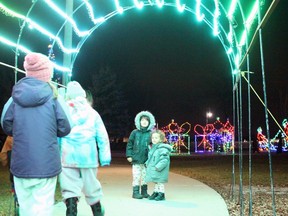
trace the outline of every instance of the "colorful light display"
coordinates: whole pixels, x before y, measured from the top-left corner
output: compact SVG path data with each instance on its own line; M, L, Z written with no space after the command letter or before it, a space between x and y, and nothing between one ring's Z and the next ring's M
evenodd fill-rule
M217 151L221 152L225 152L232 151L234 147L233 145L234 133L234 128L230 123L228 118L226 122L227 123L222 123L218 117L217 120L212 124L207 124L204 126L197 124L194 127L194 132L196 133L195 138L195 152L207 152L205 151L212 152Z
M191 129L191 124L187 122L184 123L179 126L176 122L175 123L173 118L171 122L166 126L160 129L163 130L166 136L166 138L172 147L173 149L173 153L182 154L190 154L190 137L189 133Z
M213 133L214 129L215 129L213 124L208 124L204 126L200 125L201 124L196 124L194 127L194 132L196 133L195 138L195 152L204 151L214 151L214 143L209 141L209 136Z
M212 124L207 124L204 126L197 124L194 126L195 138L195 152L212 152L216 151L227 152L232 151L234 147L233 145L234 133L234 127L230 123L228 118L224 124L218 119ZM161 128L164 132L168 141L173 148L173 152L179 154L185 154L190 153L190 137L189 133L191 130L191 125L188 121L180 125L180 126L172 119L168 125Z
M265 135L262 134L262 128L260 127L258 127L257 131L257 135L258 149L260 152L263 151L268 151L269 147L269 143L268 140Z
M265 150L268 151L269 147L271 151L279 150L278 148L283 148L280 150L285 151L288 151L288 123L287 119L283 119L282 123L282 127L270 141L270 143L262 133L262 129L260 126L257 130L258 151L261 151ZM263 142L264 139L264 144ZM259 139L258 137L259 135Z

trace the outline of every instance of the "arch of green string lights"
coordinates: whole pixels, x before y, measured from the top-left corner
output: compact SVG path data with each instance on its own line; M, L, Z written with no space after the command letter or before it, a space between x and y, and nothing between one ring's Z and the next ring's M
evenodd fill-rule
M227 55L232 72L239 70L239 63L242 59L244 55L245 45L247 45L249 32L254 21L257 16L259 4L258 0L254 1L250 6L248 17L246 19L243 13L241 4L237 0L223 1L223 3L218 0L201 1L201 0L188 1L182 0L149 0L145 1L137 0L117 0L106 2L96 1L92 2L87 0L77 1L72 16L65 13L65 5L60 5L57 1L46 0L32 1L32 5L26 14L17 12L10 7L0 3L0 11L5 15L23 21L20 31L21 33L26 26L36 33L53 40L52 47L57 44L57 48L63 53L71 54L72 63L70 68L66 68L55 63L56 70L67 72L71 75L73 66L79 52L82 46L90 35L99 27L111 18L117 15L121 15L132 9L142 10L146 7L156 7L160 9L164 7L174 7L179 13L188 12L192 14L196 22L201 22L205 23L211 28L213 35L219 39ZM49 29L50 22L47 27L30 16L36 4L45 4L46 10L51 10L60 20L64 20L55 34ZM25 47L22 42L22 34L19 35L17 41L12 41L2 35L0 30L0 42L16 48L16 55L20 52L28 53L32 51L27 44ZM64 46L64 37L61 37L64 27L68 22L71 25L76 37L73 37L73 48L68 48ZM90 24L84 27L82 23L76 21L80 11L85 11L88 16L86 17ZM105 16L97 15L104 13L94 9L100 8L100 4L105 10ZM84 28L86 30L79 30Z

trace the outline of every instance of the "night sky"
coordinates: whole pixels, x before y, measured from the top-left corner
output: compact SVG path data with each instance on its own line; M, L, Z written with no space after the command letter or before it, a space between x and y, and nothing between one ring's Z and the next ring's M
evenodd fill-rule
M167 124L173 119L179 123L201 121L198 123L205 123L205 114L209 107L213 111L217 109L218 115L228 118L231 111L231 76L229 70L229 63L225 53L218 39L213 36L211 31L206 25L195 22L189 14L180 14L173 8L165 8L160 11L154 9L130 12L120 17L116 17L110 20L103 26L96 30L94 35L88 40L82 48L84 52L79 55L75 67L75 78L85 85L89 82L90 74L103 65L109 65L118 76L119 82L123 82L129 99L131 111L135 114L142 110L150 110L155 116L159 124L163 126Z
M96 29L82 47L74 66L72 79L80 82L87 90L91 85L90 81L93 73L102 67L109 66L117 76L118 82L124 85L123 89L129 104L130 113L133 117L142 110L149 110L154 114L160 127L167 125L173 118L179 124L186 122L192 123L192 128L196 123L205 124L207 111L211 111L214 116L208 121L213 122L217 116L224 122L228 117L231 122L233 118L232 101L232 74L227 56L219 40L213 36L212 30L204 23L200 23L189 13L180 13L171 7L165 7L160 10L156 8L146 7L142 10L130 10L119 16L115 16ZM284 103L288 94L286 82L288 77L287 58L288 45L287 40L287 30L288 22L287 15L288 1L282 0L278 5L263 29L263 45L269 109L280 123L284 117L287 117L288 102ZM251 71L256 72L251 77L251 83L263 99L261 68L258 39L250 55ZM252 108L252 129L256 134L256 128L260 126L265 127L264 108L256 97L251 92ZM1 60L13 64L14 56L10 49L5 48L1 55ZM243 116L245 125L247 117L246 90L247 84L243 82ZM270 119L272 134L278 130L274 122ZM3 82L3 71L8 70L1 67L1 86ZM2 55L7 51L8 55ZM134 124L132 121L126 124ZM248 127L244 126L244 132Z

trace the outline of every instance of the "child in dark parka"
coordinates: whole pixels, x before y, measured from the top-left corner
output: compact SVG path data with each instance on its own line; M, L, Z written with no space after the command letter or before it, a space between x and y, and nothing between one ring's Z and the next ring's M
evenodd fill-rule
M133 182L132 180L133 192L132 197L136 199L148 198L149 196L147 192L147 184L145 179L146 177L146 170L145 163L148 158L148 147L151 141L151 132L155 125L155 118L150 112L146 111L142 111L136 115L135 120L135 124L136 128L130 134L126 149L126 156L128 161L132 163L132 170ZM141 188L141 193L140 191Z

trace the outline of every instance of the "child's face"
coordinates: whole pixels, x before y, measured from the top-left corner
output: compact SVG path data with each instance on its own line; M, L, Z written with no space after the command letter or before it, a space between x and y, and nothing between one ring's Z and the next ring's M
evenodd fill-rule
M148 127L149 126L149 122L147 118L141 118L140 122L140 126L144 128Z
M155 144L162 142L161 141L160 134L156 133L153 133L152 136L151 140L152 138L152 143Z

